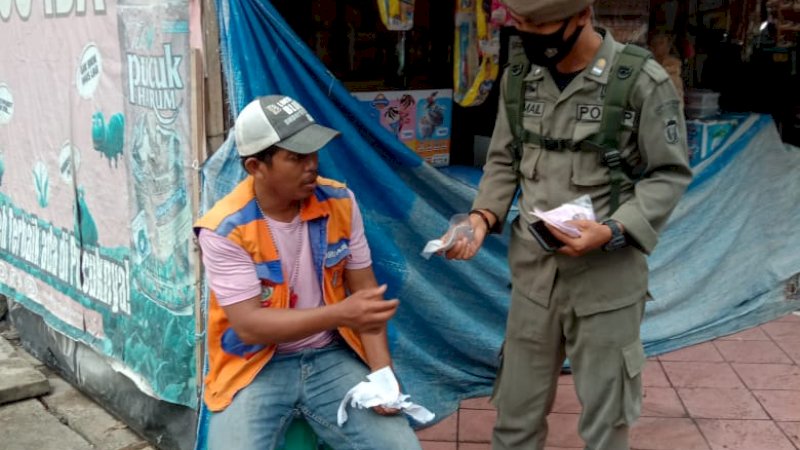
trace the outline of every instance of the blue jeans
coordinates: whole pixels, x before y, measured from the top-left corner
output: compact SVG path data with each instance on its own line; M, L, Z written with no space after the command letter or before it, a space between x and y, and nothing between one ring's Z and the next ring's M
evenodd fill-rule
M369 370L345 344L337 342L320 349L307 349L293 354L276 354L249 385L236 394L231 404L221 412L212 414L209 425L208 450L273 450L281 443L284 433L293 418L303 416L319 437L336 450L345 449L418 450L420 444L404 416L381 416L369 409L348 408L348 421L340 428L336 422L338 406L348 391L358 383L365 380Z

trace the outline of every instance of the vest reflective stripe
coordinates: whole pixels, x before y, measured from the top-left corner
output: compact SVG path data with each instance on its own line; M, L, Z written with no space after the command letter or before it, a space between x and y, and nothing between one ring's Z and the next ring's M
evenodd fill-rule
M262 281L262 306L272 308L288 308L289 290L282 272L278 253L259 212L255 215L253 207L258 211L255 201L252 177L248 177L195 224L195 233L204 228L226 237L246 250L251 256L256 266L256 273ZM301 207L301 220L308 222L313 259L325 303L329 305L345 299L344 274L351 230L352 204L345 185L319 177L316 192ZM219 411L229 405L236 393L250 383L274 354L276 346L248 345L238 340L212 290L210 300L207 326L209 371L205 378L205 402L210 410ZM341 327L338 331L354 351L364 360L365 356L360 337L353 330Z

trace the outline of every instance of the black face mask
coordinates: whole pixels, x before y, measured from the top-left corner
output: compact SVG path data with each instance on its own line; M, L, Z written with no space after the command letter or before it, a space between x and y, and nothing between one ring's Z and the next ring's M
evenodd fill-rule
M548 34L537 34L517 30L521 40L524 51L529 61L533 64L549 68L552 68L560 62L570 53L583 29L583 25L577 27L569 38L565 38L564 34L570 21L569 19L564 21L563 25L555 32Z

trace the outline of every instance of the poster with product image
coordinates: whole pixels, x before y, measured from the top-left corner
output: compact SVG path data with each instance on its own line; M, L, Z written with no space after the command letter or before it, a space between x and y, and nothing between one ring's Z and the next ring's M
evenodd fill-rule
M52 329L88 345L111 360L146 393L165 401L195 406L194 317L195 276L191 250L191 165L189 143L189 3L48 1L14 0L0 2L0 42L4 43L0 58L0 292L42 317Z

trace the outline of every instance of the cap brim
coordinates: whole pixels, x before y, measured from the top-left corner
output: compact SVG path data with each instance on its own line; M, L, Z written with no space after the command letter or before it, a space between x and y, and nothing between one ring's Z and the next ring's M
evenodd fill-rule
M336 137L341 134L337 131L314 123L308 126L291 136L275 144L278 147L300 154L308 154L315 153Z

